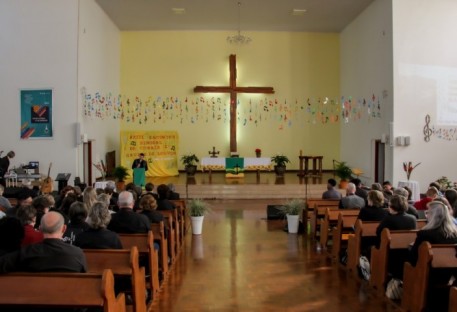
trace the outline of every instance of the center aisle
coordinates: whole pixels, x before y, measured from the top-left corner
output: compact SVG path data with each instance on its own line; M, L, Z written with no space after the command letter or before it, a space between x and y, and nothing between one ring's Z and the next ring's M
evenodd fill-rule
M399 311L389 301L377 297L368 290L366 285L353 278L324 255L316 253L313 247L303 235L288 234L282 230L284 226L283 221L266 221L266 205L271 204L279 204L285 202L277 200L208 200L213 212L204 218L203 234L198 236L187 233L185 245L157 301L153 305L153 311Z

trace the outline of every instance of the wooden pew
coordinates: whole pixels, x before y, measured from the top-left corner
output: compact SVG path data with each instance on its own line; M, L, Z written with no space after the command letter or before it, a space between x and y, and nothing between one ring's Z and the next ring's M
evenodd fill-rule
M104 312L124 312L126 311L124 294L119 294L116 298L114 288L114 277L112 271L108 269L103 271L102 275L98 274L80 273L16 273L0 275L0 305L3 311L7 311L7 307L23 307L64 308L103 307ZM59 294L55 294L57 290Z
M146 292L145 271L145 267L139 268L139 257L138 248L135 246L129 250L105 249L83 249L86 259L89 274L90 273L101 273L106 269L110 269L115 276L129 276L132 285L131 290L134 303L133 306L135 312L146 312Z
M169 270L168 265L168 259L169 255L168 242L165 235L165 231L164 222L162 221L159 223L151 223L151 229L153 233L154 239L159 242L160 247L159 254L159 267L162 271L164 277L167 275ZM170 258L171 260L171 255Z
M457 287L451 287L450 291L449 308L448 312L457 312Z
M354 225L357 220L359 209L357 211L351 210L344 210L340 212L337 225L332 231L333 232L332 239L332 245L333 243L331 257L334 259L338 259L343 247L347 247L348 239L350 234L354 232Z
M180 250L181 244L180 231L180 227L178 223L177 210L175 209L173 210L156 210L163 214L164 217L168 219L169 224L168 224L170 229L173 229L174 235L174 243L171 244L175 247L174 248L173 252L175 256L172 260L172 261L176 260L176 255L178 255Z
M371 250L371 257L370 261L371 267L371 274L369 284L380 293L384 293L388 275L389 254L391 250L398 250L403 249L405 250L409 248L410 244L414 242L416 238L418 230L405 230L391 231L385 227L381 234L381 239L379 249L373 246Z
M413 266L408 261L404 264L403 287L403 295L401 304L402 310L414 312L422 311L426 308L427 302L427 293L429 290L429 279L431 269L448 268L457 269L456 245L442 244L444 245L432 245L428 242L424 242L419 246L417 266ZM450 300L456 300L455 290L451 291ZM456 309L455 303L449 305L449 311L455 311Z
M305 228L308 223L308 219L310 215L314 210L316 206L328 206L326 207L334 206L338 206L339 202L339 200L326 200L319 198L308 198L306 202L306 205L304 209L303 207L302 217L302 221ZM304 232L307 233L307 231Z
M152 231L150 231L146 234L119 234L121 241L123 247L129 249L135 246L138 248L139 254L147 257L148 261L148 268L150 277L149 281L149 285L153 299L158 293L160 288L159 277L159 268L158 251L154 249L154 239Z
M187 219L186 201L183 199L178 199L176 200L170 200L175 206L178 210L178 220L180 225L180 229L181 239L183 240L186 233L188 229L189 223Z
M347 250L348 258L346 268L356 276L358 277L358 269L359 259L361 255L362 241L370 237L375 238L376 236L376 230L380 222L377 221L365 222L359 219L355 222L354 228L355 234L348 236L348 246Z
M320 225L322 220L325 216L326 209L328 208L331 210L337 210L339 209L337 205L333 206L322 206L316 205L314 209L311 214L310 219L311 234L314 239L318 239L317 238L318 231L320 236Z
M348 215L353 216L358 216L360 209L331 209L328 207L326 207L324 217L321 221L320 230L320 242L321 248L326 249L329 238L329 234L331 233L333 227L337 225L339 218L340 213L344 216ZM354 220L355 221L356 217Z

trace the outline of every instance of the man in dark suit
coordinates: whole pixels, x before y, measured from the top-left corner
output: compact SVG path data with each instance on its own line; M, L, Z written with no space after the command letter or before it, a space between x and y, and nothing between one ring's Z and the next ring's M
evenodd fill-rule
M40 227L44 237L43 242L26 246L19 250L5 255L0 258L0 273L17 271L36 272L78 272L82 273L87 271L86 259L83 252L80 248L64 243L62 239L62 236L66 229L63 216L59 213L51 210L42 217Z
M10 159L15 157L15 152L13 151L9 151L5 157L0 158L0 184L6 187L6 183L4 177L4 176L8 171L10 163Z
M109 230L119 233L147 233L151 229L151 225L149 219L145 215L139 214L133 211L134 201L132 193L124 191L119 194L118 204L119 208L118 212L112 215L111 220L108 226Z
M141 153L139 154L139 158L135 159L132 165L132 169L139 168L144 168L146 172L147 170L148 172L148 165L146 160L144 160L144 155L145 154Z

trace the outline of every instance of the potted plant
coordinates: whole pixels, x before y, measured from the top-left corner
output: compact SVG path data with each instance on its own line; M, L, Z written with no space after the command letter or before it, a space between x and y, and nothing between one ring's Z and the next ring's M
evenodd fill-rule
M202 228L204 216L210 211L210 207L207 203L200 199L192 199L188 204L189 209L188 210L189 215L191 219L192 227L192 231L194 235L200 235L202 232Z
M296 233L298 232L300 216L305 206L305 202L303 200L299 199L293 199L291 200L290 200L281 208L282 212L286 215L288 224L288 232L291 233Z
M277 176L283 176L286 170L286 163L289 163L290 161L287 156L283 155L276 155L272 157L271 156L271 161L275 163L274 169Z
M339 177L340 179L340 183L339 188L345 189L347 185L349 179L351 179L352 175L352 169L348 166L346 162L338 162L336 166L335 167L335 175Z
M188 155L183 155L181 158L181 160L185 168L186 172L188 176L194 176L196 172L197 168L197 164L195 163L199 162L199 161L198 157L194 154L186 154Z
M117 180L116 185L116 189L119 191L121 191L125 189L125 179L130 176L130 175L127 168L121 165L114 168L112 174L115 178Z

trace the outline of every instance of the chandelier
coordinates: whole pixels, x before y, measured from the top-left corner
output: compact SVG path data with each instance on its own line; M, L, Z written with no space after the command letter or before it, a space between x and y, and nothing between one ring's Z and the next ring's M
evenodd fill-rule
M227 37L227 42L231 44L236 44L241 45L250 43L252 40L250 37L242 35L241 32L240 28L241 10L241 2L238 2L238 31L236 35L230 36Z

